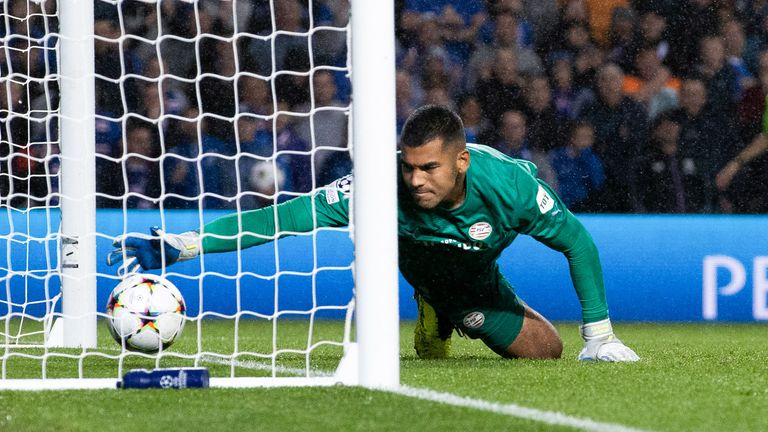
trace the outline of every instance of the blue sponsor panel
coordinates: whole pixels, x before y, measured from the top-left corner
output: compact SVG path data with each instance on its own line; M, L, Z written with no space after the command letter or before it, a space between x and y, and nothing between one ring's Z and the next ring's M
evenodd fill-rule
M591 233L599 250L603 267L607 296L611 317L617 320L687 321L706 320L731 321L768 320L766 261L768 250L768 217L763 216L583 215L579 218ZM503 271L528 303L546 316L556 320L580 320L580 310L576 295L569 278L567 261L562 254L552 251L528 237L520 237L503 255L500 262Z
M616 320L681 321L713 320L720 321L768 321L768 216L690 216L584 215L579 218L592 234L600 251L611 317ZM315 235L296 236L238 252L214 254L170 267L167 276L183 293L191 315L231 316L239 310L247 310L254 316L273 315L277 310L285 317L305 316L312 307L328 308L320 313L320 317L341 318L345 312L337 308L351 300L353 247L346 231L323 229ZM15 312L21 312L21 304L27 303L26 312L40 316L45 310L44 299L59 292L59 276L44 270L56 267L58 260L55 238L49 234L58 230L58 213L35 210L31 212L5 212L0 219L0 315L7 314L9 299ZM528 237L522 236L500 258L501 269L526 302L552 320L580 320L580 306L571 282L565 257ZM163 220L159 211L130 210L126 215L120 210L100 210L98 216L98 290L99 310L103 310L108 294L117 281L113 269L106 266L103 258L111 248L111 237L129 231L148 233L148 226L165 224L169 232L183 232L227 213L223 212L165 211ZM401 278L399 291L401 318L415 320L416 310L411 287ZM44 240L30 240L26 235Z

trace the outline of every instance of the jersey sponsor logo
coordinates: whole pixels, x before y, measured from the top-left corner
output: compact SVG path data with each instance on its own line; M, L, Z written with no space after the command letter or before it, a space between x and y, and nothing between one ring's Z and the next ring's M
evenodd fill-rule
M472 312L464 316L463 323L466 328L472 329L476 329L481 327L484 323L485 318L483 313L479 312Z
M541 213L545 214L554 208L555 203L553 198L549 194L541 185L539 185L537 194L536 199Z
M337 190L333 187L326 187L325 193L325 197L328 204L333 204L339 202L339 198Z
M485 239L490 236L493 230L492 226L486 222L477 222L470 227L468 231L469 236L473 239L477 240L481 240Z
M325 196L327 203L331 205L336 203L340 201L339 191L343 196L347 196L351 193L352 181L352 175L347 175L335 181L329 185L324 188Z

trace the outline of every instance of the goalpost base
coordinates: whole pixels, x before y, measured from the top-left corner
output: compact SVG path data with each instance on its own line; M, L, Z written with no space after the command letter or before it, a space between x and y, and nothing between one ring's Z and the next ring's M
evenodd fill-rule
M63 318L57 318L53 320L53 323L47 333L45 341L45 347L50 348L60 348L65 347L64 343L64 339Z

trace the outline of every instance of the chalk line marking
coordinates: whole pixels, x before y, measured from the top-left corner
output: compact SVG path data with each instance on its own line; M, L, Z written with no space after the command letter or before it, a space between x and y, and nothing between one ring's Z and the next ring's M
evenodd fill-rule
M647 431L613 423L600 422L586 418L577 417L558 412L535 409L513 404L506 404L459 396L454 394L421 388L416 388L402 385L395 389L387 389L381 390L404 396L454 406L474 409L554 425L576 428L592 432L649 432ZM204 357L203 361L222 364L232 364L237 367L261 370L271 370L271 366L266 364L253 361L230 360L218 358ZM306 375L306 369L280 368L279 372L298 375ZM312 376L332 376L332 373L313 370Z
M646 432L641 430L614 423L607 423L595 421L590 419L571 416L558 412L535 409L513 404L506 404L459 396L454 394L426 389L401 386L391 392L419 399L460 407L471 408L483 411L491 412L553 425L565 426L595 432Z

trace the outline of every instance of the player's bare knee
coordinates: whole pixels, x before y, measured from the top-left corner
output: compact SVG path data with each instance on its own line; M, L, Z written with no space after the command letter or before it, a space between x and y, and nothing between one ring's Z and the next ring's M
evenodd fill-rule
M527 319L520 333L513 343L507 349L507 353L508 357L516 358L535 359L557 359L561 358L563 349L563 343L556 329L546 320L539 315L532 319Z
M539 338L533 354L530 358L540 359L544 360L557 359L561 358L563 349L563 343L556 331L554 331Z
M554 338L548 343L549 349L549 359L558 359L562 357L563 348L563 344L562 340L559 335L555 331Z

